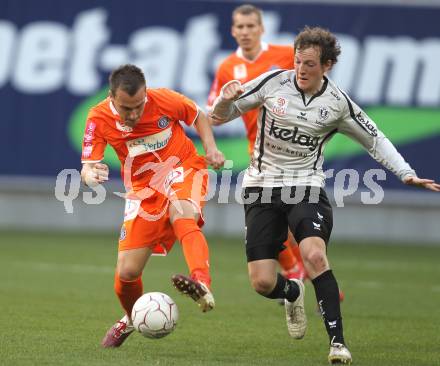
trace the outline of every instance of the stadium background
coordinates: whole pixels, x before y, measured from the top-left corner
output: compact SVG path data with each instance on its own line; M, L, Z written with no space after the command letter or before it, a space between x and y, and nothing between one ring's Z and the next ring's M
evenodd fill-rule
M6 227L50 229L118 229L123 200L114 194L122 189L118 183L118 163L110 150L106 159L112 167L112 183L107 186L107 194L100 208L85 207L82 192L66 189L67 198L54 194L57 175L64 169L80 171L79 153L87 109L107 94L106 84L109 71L123 62L133 62L144 69L149 87L168 87L186 94L204 106L215 68L226 55L236 48L230 33L230 13L237 3L216 1L165 1L167 7L175 10L164 15L161 10L162 4L147 4L142 1L131 1L128 16L123 16L126 3L114 1L76 1L68 4L44 0L37 2L22 1L5 1L0 16L0 97L2 114L0 154L4 157L0 167L0 225ZM259 2L265 13L265 41L283 44L291 43L295 34L305 25L321 25L338 34L343 50L342 56L331 75L370 114L421 176L440 180L439 164L435 161L440 140L440 74L437 69L440 52L440 31L436 24L440 8L431 6L413 6L406 0L403 6L358 3L341 2ZM388 171L379 184L387 190L382 204L362 204L361 194L365 172L380 167L361 148L340 135L328 146L326 169L334 169L334 176L328 180L330 196L344 196L345 209L336 209L336 237L413 241L440 242L440 229L437 224L439 200L436 195L405 187ZM243 223L241 209L231 195L231 205L215 204L215 198L208 203L206 232L241 235ZM221 148L233 163L233 178L247 166L246 144L242 124L237 121L215 130ZM360 175L360 189L351 191L347 185L354 172ZM69 200L74 197L70 212L62 201ZM381 199L366 189L373 203ZM338 230L338 222L344 222L343 230ZM225 227L208 224L220 221Z
M249 286L243 249L243 208L235 201L236 187L226 192L227 185L212 185L216 193L205 209L217 310L201 315L191 300L178 296L170 284L169 275L187 270L178 246L167 258L152 258L143 277L146 291L161 291L171 295L179 305L180 319L175 333L157 342L132 335L120 350L109 352L98 345L105 331L122 313L112 289L117 240L124 202L115 192L123 192L111 154L106 159L112 165L111 180L97 196L79 185L79 147L87 107L105 94L108 71L123 62L135 62L145 70L149 85L178 89L204 105L216 64L236 47L229 33L231 10L239 3L234 1L105 1L1 0L0 5L0 155L0 325L0 365L108 365L249 366L266 365L295 366L325 365L328 346L321 319L317 316L312 286L306 281L307 336L299 344L287 336L282 307L260 298ZM330 261L346 297L342 304L345 334L356 365L440 366L439 336L440 268L437 261L440 255L439 195L404 187L389 172L380 184L386 190L382 203L374 204L376 197L366 185L353 192L347 186L348 179L378 166L369 156L343 138L329 145L326 168L335 170L327 190L335 208L335 229L329 252ZM440 139L440 74L437 63L440 55L439 0L401 0L339 1L312 0L257 2L265 10L266 42L291 43L294 35L305 25L324 25L339 35L344 52L332 76L351 96L367 109L421 176L440 180L437 158ZM222 174L223 182L235 181L238 172L246 165L247 153L240 120L215 131L228 158L234 158L233 167ZM218 202L220 186L229 198ZM342 198L346 207L336 207Z

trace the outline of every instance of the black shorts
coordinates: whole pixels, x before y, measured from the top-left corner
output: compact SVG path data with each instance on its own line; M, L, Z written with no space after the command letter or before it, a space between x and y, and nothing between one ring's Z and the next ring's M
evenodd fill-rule
M308 237L318 236L328 243L333 225L333 217L332 210L325 191L318 187L281 187L270 188L254 187L246 187L243 192L243 197L245 212L246 238L246 252L248 262L263 259L278 259L279 253L284 247L283 243L287 240L288 229L289 227L298 243Z

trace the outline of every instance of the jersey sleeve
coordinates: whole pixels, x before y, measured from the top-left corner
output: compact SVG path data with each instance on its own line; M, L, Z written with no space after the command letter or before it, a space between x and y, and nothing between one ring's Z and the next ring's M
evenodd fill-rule
M280 73L278 72L271 71L265 73L254 79L248 82L243 85L244 92L234 103L235 108L242 114L260 106L264 104L265 100L265 96L269 81L275 76Z
M375 122L358 106L344 93L342 93L344 98L341 119L338 127L338 131L346 135L361 144L375 160L391 171L402 180L407 176L416 176L415 172L405 160L389 140L377 127Z
M82 163L88 163L99 162L104 158L104 154L105 148L107 144L106 140L102 136L98 127L99 123L99 120L95 118L90 118L90 114L86 123L82 146L82 154L81 159Z
M184 122L186 125L191 126L195 121L199 113L200 109L196 103L187 97L177 92L171 90L167 90L167 97L168 107L172 108L174 114L177 120Z
M272 71L265 73L243 85L244 92L242 94L238 99L233 102L223 99L223 89L219 96L215 100L211 114L223 123L233 120L243 114L264 104L266 98L266 94L270 94L270 80L275 76L284 71L285 70L279 70L274 72ZM230 83L238 82L238 80L231 80L223 87L225 88Z

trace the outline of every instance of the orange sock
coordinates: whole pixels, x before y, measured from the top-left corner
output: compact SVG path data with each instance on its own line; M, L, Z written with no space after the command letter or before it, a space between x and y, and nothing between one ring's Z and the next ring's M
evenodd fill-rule
M279 253L279 257L278 260L281 266L284 271L288 271L290 270L296 265L297 261L292 251L291 244L290 246L289 240L286 240L286 242L284 242L284 244L286 248Z
M177 219L173 224L174 233L180 242L182 246L184 256L190 271L191 277L204 283L209 287L211 283L211 278L209 272L209 251L207 242L200 228L194 219L188 219Z
M128 281L120 279L118 274L116 271L115 275L114 288L119 300L127 315L131 318L131 312L134 304L138 298L142 296L143 292L143 286L141 276L137 279L132 281Z
M293 254L297 260L298 262L303 263L302 257L301 257L299 245L294 243L290 243L290 246Z

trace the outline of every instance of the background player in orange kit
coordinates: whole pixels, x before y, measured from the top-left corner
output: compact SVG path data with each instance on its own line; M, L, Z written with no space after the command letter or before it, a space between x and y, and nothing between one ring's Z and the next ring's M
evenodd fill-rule
M261 10L255 6L246 4L238 7L232 12L232 24L231 33L239 46L237 50L226 58L219 67L212 85L208 99L208 106L212 106L215 99L219 94L222 87L231 80L239 80L242 84L255 78L264 73L273 69L294 69L294 49L290 46L273 45L262 42L262 37L264 30ZM306 273L299 249L290 231L289 238L284 244L286 248L280 252L279 259L280 264L283 269L283 275L288 278L294 278L305 279ZM257 124L258 108L242 115L246 130L248 141L248 150L251 157L257 133Z
M200 229L203 223L201 211L207 187L207 163L217 169L224 165L224 155L217 149L210 125L205 115L194 102L182 95L167 89L147 89L145 78L141 70L133 65L124 65L113 71L110 77L110 91L108 97L90 110L87 120L83 144L81 178L86 185L93 186L108 181L108 166L100 162L103 158L106 145L110 144L115 150L121 163L121 173L127 192L125 215L119 239L119 248L115 278L115 291L127 315L110 328L102 342L103 347L119 347L134 329L131 323L130 316L134 303L143 293L142 272L151 254L156 253L167 254L177 237L182 246L184 256L190 271L190 277L175 274L171 279L176 288L196 301L204 312L210 310L216 305L210 289L209 256L207 241ZM207 156L199 156L192 142L186 135L179 121L195 127L202 141Z

